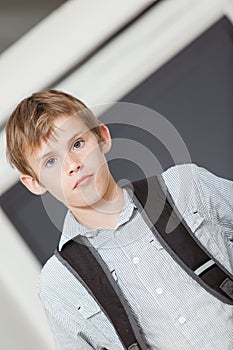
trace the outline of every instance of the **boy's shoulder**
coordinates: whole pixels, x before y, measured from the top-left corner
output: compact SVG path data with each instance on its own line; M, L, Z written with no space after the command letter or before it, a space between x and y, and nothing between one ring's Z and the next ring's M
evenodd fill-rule
M167 189L172 198L172 199L178 210L185 220L190 221L190 217L193 217L193 213L197 212L204 217L208 216L208 212L211 207L205 203L209 201L208 199L212 196L213 192L218 186L222 179L218 177L205 168L193 163L186 163L173 166L169 168L161 174L164 181ZM197 218L197 215L194 217Z
M77 321L77 315L79 315L79 322L84 322L90 316L100 312L100 308L99 306L81 283L58 259L54 254L48 260L43 267L39 276L38 291L39 298L47 311L55 315L55 316L61 313L61 309L70 315Z
M181 164L175 165L169 168L161 174L167 188L173 200L176 205L181 206L183 202L187 209L187 204L194 200L197 193L196 188L197 181L199 169L200 169L196 164L192 163Z
M197 176L197 172L202 168L197 165L198 164L192 163L185 163L181 164L177 164L170 167L166 170L161 173L163 174L161 174L165 181L174 180L182 182L184 179Z
M39 278L38 289L39 295L46 295L49 291L52 292L52 290L55 294L58 289L60 284L62 283L64 275L63 266L56 257L55 255L52 255L46 262L43 266L40 273Z
M42 268L39 276L38 287L38 291L39 295L42 299L45 298L50 298L55 300L59 295L59 298L63 297L66 298L66 292L69 286L75 285L76 292L80 291L79 290L80 285L77 280L69 271L58 259L55 255L52 255L47 261Z

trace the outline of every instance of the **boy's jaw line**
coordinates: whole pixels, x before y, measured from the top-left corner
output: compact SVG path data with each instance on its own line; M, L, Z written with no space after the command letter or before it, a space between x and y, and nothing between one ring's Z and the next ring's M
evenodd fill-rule
M68 207L69 209L80 223L91 229L98 227L110 227L114 228L116 224L116 215L117 217L117 221L122 211L124 205L123 192L122 188L115 183L115 185L110 192L111 192L110 197L109 196L108 190L106 191L108 193L106 198L106 193L97 202L90 205L79 207Z

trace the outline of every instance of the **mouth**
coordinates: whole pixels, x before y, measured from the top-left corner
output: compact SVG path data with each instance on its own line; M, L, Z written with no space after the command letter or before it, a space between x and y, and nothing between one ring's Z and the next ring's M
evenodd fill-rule
M90 183L93 177L93 175L86 175L77 180L73 189L76 189L84 186Z

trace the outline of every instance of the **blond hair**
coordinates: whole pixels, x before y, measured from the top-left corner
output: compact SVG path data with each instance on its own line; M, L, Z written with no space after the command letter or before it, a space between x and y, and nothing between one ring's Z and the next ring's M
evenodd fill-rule
M38 178L28 163L26 155L29 149L32 151L39 147L42 141L47 142L50 137L54 134L54 121L59 117L63 116L68 117L76 115L80 117L88 128L94 133L99 141L101 136L100 134L99 121L83 102L73 96L58 90L47 90L39 92L33 93L30 97L26 98L20 102L12 113L6 125L7 157L10 164L14 167L19 170L20 173L29 175L35 178Z

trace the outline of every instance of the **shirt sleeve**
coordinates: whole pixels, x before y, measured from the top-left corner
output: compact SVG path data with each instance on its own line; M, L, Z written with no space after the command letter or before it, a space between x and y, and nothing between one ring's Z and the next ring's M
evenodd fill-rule
M233 241L233 181L223 178L217 176L212 173L204 168L193 165L193 169L196 174L196 179L199 189L203 204L206 210L209 214L210 219L217 225L220 227L223 234L228 241Z

